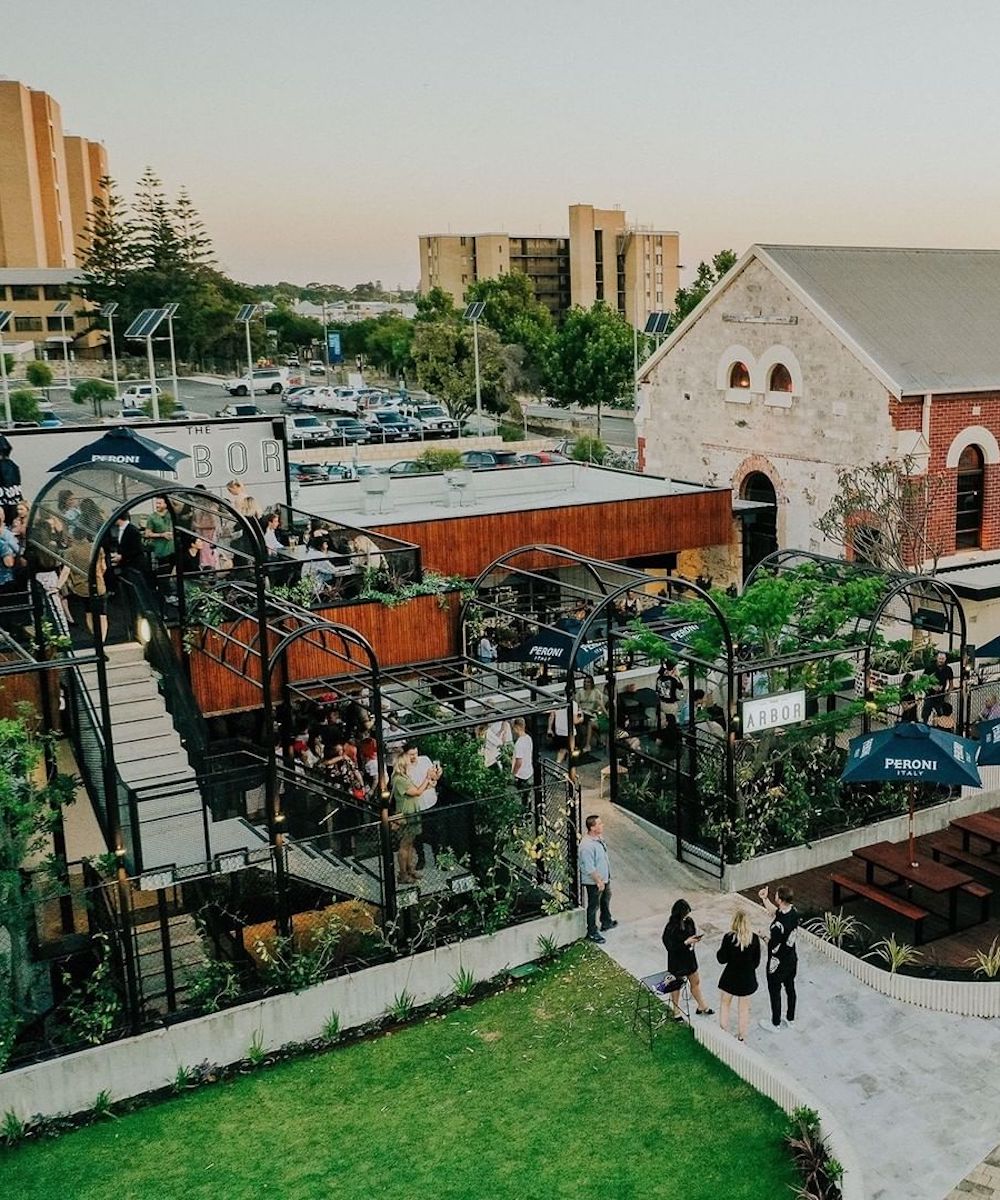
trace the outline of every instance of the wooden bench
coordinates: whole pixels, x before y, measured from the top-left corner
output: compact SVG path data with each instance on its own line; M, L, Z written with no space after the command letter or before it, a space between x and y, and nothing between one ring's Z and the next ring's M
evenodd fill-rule
M915 945L920 945L923 941L923 923L930 914L928 910L922 908L905 899L869 883L840 874L833 874L829 877L833 886L833 905L840 905L842 891L847 891L869 900L914 922Z
M981 901L981 913L980 920L984 922L989 920L991 900L993 892L991 888L977 882L971 882L962 886L960 890L965 893Z
M970 850L964 850L951 844L943 839L939 838L930 840L932 856L936 862L944 860L961 863L993 876L1000 878L1000 862L981 856Z

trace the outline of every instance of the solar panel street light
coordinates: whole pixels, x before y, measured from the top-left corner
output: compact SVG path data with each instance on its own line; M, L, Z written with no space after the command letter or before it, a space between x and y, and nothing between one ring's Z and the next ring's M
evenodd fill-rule
M171 364L171 371L173 383L173 396L175 404L179 403L179 386L177 372L173 326L173 319L180 306L176 303L170 303L163 308L163 312L167 321Z
M12 417L10 403L9 383L6 368L6 361L4 351L2 333L7 328L12 316L12 310L0 310L0 386L2 386L2 392L4 408L5 420L8 425L12 423Z
M112 379L116 404L119 400L119 387L116 350L114 335L114 316L119 307L118 302L108 302L100 308L100 316L107 318L109 330L109 344L111 353Z
M59 317L60 321L65 373L65 385L68 391L71 387L69 347L68 346L65 321L70 305L70 301L61 301L54 307L53 314Z
M127 340L145 340L151 389L151 411L154 420L159 420L159 405L152 345L152 337L166 316L166 310L162 308L143 309L126 330L124 335Z
M467 307L463 315L464 320L472 323L474 342L474 358L477 428L481 430L482 426L482 414L481 385L478 338L478 322L484 312L485 302L472 302Z
M251 398L255 395L250 323L258 311L259 306L255 304L246 304L241 307L236 318L236 323L244 323L248 361L248 372L249 394Z

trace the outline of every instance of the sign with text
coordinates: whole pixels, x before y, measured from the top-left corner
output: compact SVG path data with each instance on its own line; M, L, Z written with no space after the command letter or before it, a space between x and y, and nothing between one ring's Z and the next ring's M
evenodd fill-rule
M804 689L742 701L742 725L744 734L753 733L801 722L805 719L805 709L806 695Z
M337 364L342 363L343 359L341 335L341 331L331 330L327 330L327 344L329 360L330 364Z

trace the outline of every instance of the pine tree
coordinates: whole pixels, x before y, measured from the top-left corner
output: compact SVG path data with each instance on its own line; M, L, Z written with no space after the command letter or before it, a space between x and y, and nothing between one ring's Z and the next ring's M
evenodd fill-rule
M214 267L216 262L213 244L198 213L191 200L186 188L182 188L172 209L173 225L179 241L181 260L187 268L196 270L203 267Z
M148 166L138 184L134 203L137 256L141 267L163 275L169 275L182 266L181 240L174 223L172 211L164 193L162 182Z
M99 304L114 300L122 301L126 287L136 268L136 236L135 223L129 216L127 204L118 192L116 182L108 176L99 181L99 192L94 201L78 250L88 298Z

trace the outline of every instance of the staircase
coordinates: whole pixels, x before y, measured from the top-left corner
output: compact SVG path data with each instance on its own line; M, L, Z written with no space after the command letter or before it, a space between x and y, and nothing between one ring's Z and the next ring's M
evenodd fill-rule
M172 983L175 991L174 1008L183 1008L187 985L209 962L206 945L193 917L187 913L177 913L167 920L172 972ZM135 925L134 934L137 972L141 981L144 1004L163 1010L170 1008L167 1002L167 976L163 953L163 933L159 920L155 919Z
M206 856L202 801L194 770L158 688L156 676L137 642L106 646L108 691L113 731L113 753L120 780L136 794L143 871L175 863L179 866L202 862ZM100 699L96 664L81 666L79 674L95 711L100 713ZM127 808L120 813L123 826L130 825Z

